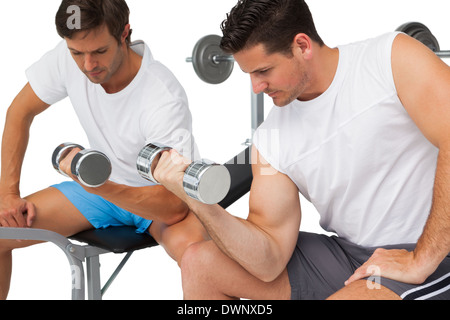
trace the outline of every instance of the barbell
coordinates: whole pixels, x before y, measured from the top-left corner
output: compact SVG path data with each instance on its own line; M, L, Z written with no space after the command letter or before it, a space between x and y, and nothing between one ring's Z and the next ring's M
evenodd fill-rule
M193 50L192 57L187 58L185 62L192 62L195 71L198 77L205 82L211 84L219 84L227 80L233 71L235 59L230 55L225 54L220 47L221 37L217 35L207 35L199 40L196 44Z
M438 56L441 58L450 58L450 50L442 51L440 48L439 42L430 30L430 29L423 24L419 22L409 22L402 25L395 30L398 31L403 32L421 42L434 52Z
M217 35L207 35L199 40L194 47L191 57L186 58L186 62L192 62L195 72L200 79L210 84L219 84L227 80L233 71L235 61L232 55L229 55L223 52L220 47L221 37ZM424 24L417 22L409 22L400 26L395 30L405 33L421 42L433 51L439 58L450 58L450 50L443 51L440 48L438 40Z

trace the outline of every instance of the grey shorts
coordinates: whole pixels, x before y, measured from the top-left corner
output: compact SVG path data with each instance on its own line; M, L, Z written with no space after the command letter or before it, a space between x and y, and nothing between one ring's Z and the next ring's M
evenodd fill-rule
M323 300L344 287L344 283L354 272L358 268L371 257L376 248L365 248L336 237L309 233L300 232L296 248L287 268L291 287L291 299L296 300ZM418 285L407 284L380 277L373 276L367 279L369 288L376 290L379 286L383 286L393 291L405 300L441 299L450 300L450 256L447 256L433 275L428 278L425 283ZM405 249L411 252L415 247L415 243L403 245L385 246L384 249Z

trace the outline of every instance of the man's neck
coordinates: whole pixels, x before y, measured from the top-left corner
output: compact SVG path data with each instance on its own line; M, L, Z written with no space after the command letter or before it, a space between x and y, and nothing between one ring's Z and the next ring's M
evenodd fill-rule
M127 87L133 80L136 76L140 69L142 61L142 57L136 53L128 46L123 61L119 68L112 78L106 83L103 83L102 86L107 93L112 94L117 93L121 91Z
M306 101L314 99L318 97L324 93L331 85L336 75L340 56L339 49L335 48L330 48L324 45L324 46L316 48L316 53L311 65L310 73L311 77L311 90L300 98L302 101Z

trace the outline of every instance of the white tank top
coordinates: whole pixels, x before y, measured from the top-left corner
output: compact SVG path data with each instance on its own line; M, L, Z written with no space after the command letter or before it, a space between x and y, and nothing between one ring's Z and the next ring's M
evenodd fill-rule
M422 134L409 116L398 98L393 78L391 63L392 44L398 33L390 33L374 39L339 47L340 57L336 75L329 89L313 101L302 102L297 100L282 108L274 107L267 118L254 135L254 143L261 154L275 169L289 176L297 186L302 195L313 203L319 214L321 227L359 245L368 246L417 242L430 212L438 151Z

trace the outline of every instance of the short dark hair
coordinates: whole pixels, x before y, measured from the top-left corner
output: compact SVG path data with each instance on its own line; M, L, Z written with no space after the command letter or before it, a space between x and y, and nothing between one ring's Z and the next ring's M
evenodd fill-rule
M260 43L264 45L268 54L279 52L288 55L292 54L292 43L296 35L300 33L305 33L314 41L323 47L324 43L318 34L310 11L308 6L304 0L239 0L237 4L227 16L226 20L222 22L221 28L223 33L223 37L221 43L222 50L230 54L234 54L244 49L249 48Z
M58 34L63 38L71 39L76 32L93 30L105 24L111 34L118 42L120 44L122 35L126 25L129 23L130 10L125 0L63 0L56 14L55 22ZM68 21L74 13L69 10L69 6L76 6L80 13L80 23L79 28L69 27ZM131 29L126 41L128 45L131 43Z

